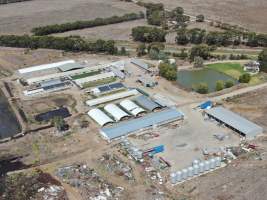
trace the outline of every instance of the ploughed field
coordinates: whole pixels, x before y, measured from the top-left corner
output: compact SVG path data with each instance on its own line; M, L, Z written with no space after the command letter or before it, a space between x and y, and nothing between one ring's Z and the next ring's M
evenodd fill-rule
M132 3L128 3L117 0L74 0L35 0L33 1L27 1L19 3L12 4L8 4L0 7L0 34L19 34L30 33L30 30L35 27L53 24L58 24L67 22L71 22L79 20L90 20L99 17L103 18L108 17L115 15L120 16L127 13L134 12L142 11L144 9Z
M144 2L164 3L165 7L169 9L173 9L175 7L180 6L184 8L186 13L191 15L204 14L208 18L225 22L233 24L241 25L253 31L267 32L267 26L266 22L267 14L267 5L266 0L222 0L189 0L191 1L185 0L144 0Z

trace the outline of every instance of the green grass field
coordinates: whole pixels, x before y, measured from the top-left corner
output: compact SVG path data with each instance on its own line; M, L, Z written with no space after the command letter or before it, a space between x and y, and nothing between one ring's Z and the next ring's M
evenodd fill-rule
M100 71L94 71L92 72L88 72L76 75L70 77L74 80L79 79L91 76L95 75L100 74Z
M236 79L237 81L239 78L239 76L245 73L247 73L243 70L243 66L239 63L217 63L215 64L209 64L206 66L207 68L215 70L226 74ZM262 82L262 79L260 74L259 74L252 76L250 81L249 83L250 85L254 85L258 84Z

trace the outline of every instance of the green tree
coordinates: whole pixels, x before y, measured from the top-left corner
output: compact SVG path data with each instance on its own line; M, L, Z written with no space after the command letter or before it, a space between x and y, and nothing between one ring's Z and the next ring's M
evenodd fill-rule
M159 75L167 79L167 80L174 81L177 79L177 67L174 65L172 65L166 62L164 62L160 64L159 67Z
M65 126L65 122L63 118L61 117L56 116L56 118L55 116L52 120L52 125L59 131L63 130L64 126Z
M209 46L208 46L204 44L200 44L200 45L193 46L191 49L190 54L190 60L193 61L194 61L195 56L196 57L200 57L204 59L208 59L210 55L210 50Z
M153 60L158 60L159 58L159 51L153 48L154 49L150 49L149 52L149 57Z
M239 77L239 82L242 83L249 83L249 82L251 79L251 75L248 73L246 73L242 75Z
M204 61L202 57L197 56L197 57L194 58L194 67L196 68L200 68L204 67Z
M136 50L138 58L139 57L140 57L146 54L147 53L146 50L146 45L142 43L142 44L139 45Z
M227 80L224 85L225 85L225 88L229 88L233 86L234 84L235 83L231 80Z
M216 83L216 89L215 87L216 91L218 91L225 89L224 88L224 82L222 80L218 80Z
M196 22L204 22L205 18L203 14L199 14L201 15L197 15L196 18Z
M185 45L189 43L189 40L186 33L186 29L184 28L182 28L177 31L177 35L175 39L177 44L181 45Z
M267 48L266 48L262 50L258 57L258 60L260 64L260 70L266 72L267 72Z

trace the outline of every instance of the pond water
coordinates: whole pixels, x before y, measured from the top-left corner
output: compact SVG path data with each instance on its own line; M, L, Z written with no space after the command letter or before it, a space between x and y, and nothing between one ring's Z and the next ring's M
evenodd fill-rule
M177 82L182 86L188 89L192 89L193 85L197 85L200 83L206 83L208 86L209 92L213 92L215 91L216 83L219 79L220 80L224 81L231 80L235 83L233 84L237 84L238 81L227 75L211 69L203 69L199 70L192 70L194 71L183 70L178 72Z
M19 123L8 102L1 90L0 91L0 139L9 138L7 137L13 136L17 134L21 131L21 128Z

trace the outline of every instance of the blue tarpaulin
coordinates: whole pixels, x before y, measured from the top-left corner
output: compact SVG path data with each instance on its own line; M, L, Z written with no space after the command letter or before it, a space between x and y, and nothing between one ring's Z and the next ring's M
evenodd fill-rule
M212 106L212 102L211 101L207 101L198 106L202 109L210 109Z

